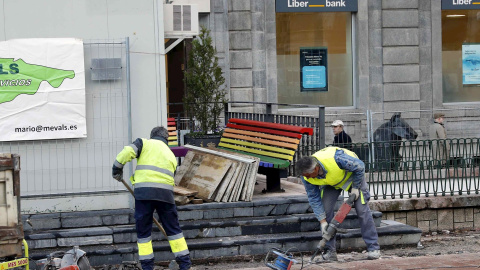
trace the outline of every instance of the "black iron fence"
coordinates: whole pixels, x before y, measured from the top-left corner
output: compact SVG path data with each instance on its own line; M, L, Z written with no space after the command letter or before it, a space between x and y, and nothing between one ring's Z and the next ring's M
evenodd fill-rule
M352 149L365 164L366 170L366 179L369 184L374 199L398 198L427 196L437 196L471 194L478 194L480 187L479 175L480 157L479 138L458 138L454 139L418 140L388 142L356 143L352 144Z

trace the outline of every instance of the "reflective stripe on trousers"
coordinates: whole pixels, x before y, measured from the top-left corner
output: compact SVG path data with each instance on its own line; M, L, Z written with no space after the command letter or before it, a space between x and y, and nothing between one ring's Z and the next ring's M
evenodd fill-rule
M139 260L144 260L153 259L154 257L153 249L152 244L152 240L151 236L146 238L137 239L137 242L139 254Z
M183 233L181 233L176 235L170 236L168 236L168 240L171 247L172 252L174 253L175 257L183 256L189 254L188 246L187 246Z

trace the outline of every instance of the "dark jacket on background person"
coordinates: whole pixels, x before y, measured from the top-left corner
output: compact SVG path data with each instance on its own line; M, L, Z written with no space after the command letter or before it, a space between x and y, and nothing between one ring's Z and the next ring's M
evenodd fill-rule
M343 148L345 148L349 150L352 150L352 140L350 136L343 130L337 135L335 135L333 143L333 146L337 146Z

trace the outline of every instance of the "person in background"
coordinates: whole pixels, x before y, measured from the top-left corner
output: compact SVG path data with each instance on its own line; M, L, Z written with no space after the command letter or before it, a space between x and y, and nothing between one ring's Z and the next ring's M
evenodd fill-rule
M335 136L334 138L333 145L338 147L347 149L352 151L352 140L350 136L344 131L344 125L343 121L339 120L335 120L331 125L333 129L333 132Z
M449 160L450 146L449 142L447 139L446 130L444 126L444 121L445 113L434 113L434 123L430 126L429 133L429 137L432 142L432 156L435 163L440 162L442 166L446 165L447 161Z

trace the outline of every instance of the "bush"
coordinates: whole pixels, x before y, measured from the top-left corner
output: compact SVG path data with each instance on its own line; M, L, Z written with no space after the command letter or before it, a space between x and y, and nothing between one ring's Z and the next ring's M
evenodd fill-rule
M209 30L202 26L199 36L193 40L192 47L188 62L188 67L184 73L187 90L183 100L187 113L192 121L195 120L195 126L190 128L192 135L215 134L219 133L220 114L224 108L224 103L226 103L226 91L223 85L225 81L221 69L218 65L218 57L216 57L216 51L212 44L212 40Z

